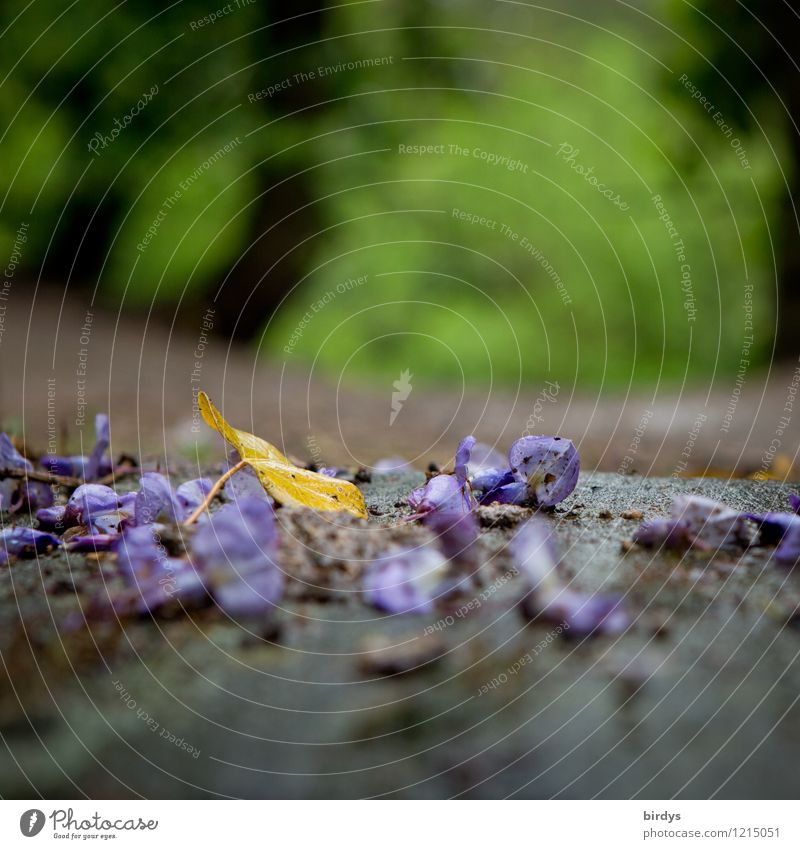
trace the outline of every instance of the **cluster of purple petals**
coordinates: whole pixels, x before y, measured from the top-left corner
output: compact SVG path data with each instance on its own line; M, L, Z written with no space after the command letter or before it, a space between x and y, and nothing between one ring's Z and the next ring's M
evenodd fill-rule
M438 602L444 602L470 585L478 564L474 545L479 535L478 523L472 512L433 510L423 515L423 520L434 535L434 541L411 548L402 548L388 553L367 566L363 586L367 602L380 609L393 614L431 612Z
M620 595L601 593L585 593L572 589L563 581L559 568L559 558L551 529L541 520L533 517L519 529L511 543L511 552L517 568L528 588L520 606L527 617L561 627L566 635L577 638L590 636L619 634L629 627L631 619Z
M571 440L558 437L530 436L521 438L513 443L509 452L507 464L503 466L503 458L493 447L478 442L472 435L462 440L456 452L454 473L450 475L437 475L409 495L408 502L415 512L412 519L435 511L468 513L478 501L482 504L496 503L527 504L537 507L552 507L565 499L574 489L577 484L580 466L579 454Z
M272 608L283 596L284 576L275 559L278 541L273 509L264 499L242 496L233 504L224 505L195 533L190 542L190 558L210 594L218 606L230 616L251 616L263 613Z
M48 506L53 502L52 492L48 484L8 477L0 477L0 512L8 512L15 513L26 507L30 510ZM26 472L33 471L33 465L17 451L8 435L0 432L0 469L18 470Z
M477 469L472 475L472 488L480 494L481 503L485 504L494 502L518 504L527 503L537 507L553 507L569 496L577 485L580 468L580 460L578 452L571 440L559 437L545 436L526 436L515 441L509 450L508 465Z
M772 512L757 514L738 511L720 502L699 495L680 495L673 499L670 518L653 520L643 523L633 536L634 542L647 547L661 547L678 550L714 550L724 547L745 548L756 545L777 545L774 560L793 566L800 558L800 516L795 512ZM789 496L792 508L800 502L795 496Z
M111 472L111 464L107 456L110 439L108 416L99 413L95 420L96 443L90 455L65 457L48 455L40 459L40 465L48 472L55 475L75 477L90 482ZM25 508L32 512L38 509L50 507L53 503L52 489L47 483L0 476L0 512L16 513ZM17 451L7 434L1 433L0 438L0 469L11 469L30 472L34 470L33 464Z
M95 444L89 456L80 455L66 456L48 455L40 459L40 465L51 474L75 477L90 482L107 475L112 471L112 465L107 455L110 443L109 417L105 414L97 414L95 418Z

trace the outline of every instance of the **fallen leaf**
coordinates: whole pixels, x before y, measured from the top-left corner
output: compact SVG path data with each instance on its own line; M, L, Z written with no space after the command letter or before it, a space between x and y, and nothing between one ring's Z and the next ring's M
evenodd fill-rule
M297 467L272 444L254 435L230 426L203 391L198 393L198 406L205 422L224 437L238 452L241 458L253 468L266 492L280 503L308 507L313 509L334 511L345 510L361 518L368 518L363 497L357 487L351 483Z

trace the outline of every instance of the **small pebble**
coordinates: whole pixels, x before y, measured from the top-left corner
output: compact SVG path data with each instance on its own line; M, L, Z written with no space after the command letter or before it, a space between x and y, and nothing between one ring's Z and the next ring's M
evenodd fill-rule
M604 509L597 514L600 519L612 519L613 515L611 511Z
M622 518L628 520L641 521L643 518L643 514L641 510L635 509L630 509L622 512L621 515Z
M366 674L395 675L417 670L441 657L444 653L444 644L438 636L433 634L421 636L415 635L399 636L391 640L386 635L374 635L365 639L361 646L360 667Z

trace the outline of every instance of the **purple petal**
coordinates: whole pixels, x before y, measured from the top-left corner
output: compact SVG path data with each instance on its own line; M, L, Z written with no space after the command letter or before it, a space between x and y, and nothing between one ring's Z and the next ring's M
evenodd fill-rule
M473 446L477 443L474 436L469 436L461 440L457 448L455 457L454 472L455 476L462 485L466 485L468 474L468 467Z
M409 505L415 512L417 517L425 515L433 511L440 511L448 513L468 513L472 506L472 498L467 484L462 484L455 475L441 474L431 478L424 486L414 490L410 493L407 499Z
M29 471L33 468L32 464L17 451L10 438L6 433L0 433L0 468L15 469L25 469Z
M104 458L110 444L110 436L109 419L107 415L100 413L95 416L95 427L96 443L86 463L85 470L85 480L94 480L111 470L111 463Z
M537 587L547 585L555 589L556 569L559 559L552 530L548 524L538 518L531 518L521 526L514 536L510 544L511 553L518 570L532 586Z
M117 559L121 573L132 586L153 577L157 578L164 573L167 568L169 557L155 526L142 525L129 528L118 539L116 547Z
M114 550L119 540L118 534L113 534L99 533L97 534L78 536L80 535L72 536L65 545L66 549L71 552L81 553L90 552L102 552Z
M479 535L478 523L473 512L452 514L435 511L424 517L425 524L436 536L436 540L439 547L448 559L452 562L470 566L474 564L473 546Z
M57 547L62 544L58 538L48 533L25 527L17 527L0 532L0 550L5 550L6 554L21 557L30 557L43 552L52 547Z
M15 469L29 471L33 469L32 464L17 451L7 433L0 433L0 469ZM8 478L0 481L0 511L8 511L19 508L25 496L20 496L20 479Z
M53 492L50 486L44 482L20 480L17 490L12 500L11 512L19 512L24 506L30 511L50 507L54 502Z
M88 458L80 455L68 456L47 455L39 459L40 465L48 472L54 475L85 478L85 467L88 462Z
M762 545L776 545L780 543L784 536L791 527L800 524L800 516L794 513L786 513L773 512L762 514L745 514L746 518L754 522L758 526L759 536L758 542Z
M510 504L523 504L531 500L531 494L527 483L516 481L512 481L491 490L481 497L481 504L499 503Z
M789 494L788 498L790 506L795 513L800 513L800 495L796 494Z
M186 517L198 507L203 502L213 486L212 480L206 478L200 478L188 481L178 486L175 493L175 497L182 510L182 518Z
M800 559L800 522L795 522L789 526L774 554L775 560L787 566L795 566Z
M578 452L571 440L559 437L532 436L519 439L512 446L509 452L509 466L519 481L526 482L535 503L539 506L550 507L564 500L574 489L577 484L580 464Z
M553 625L562 626L566 636L574 638L603 635L615 635L624 632L631 623L631 618L624 608L621 596L605 594L587 594L567 589L563 589L556 594L544 597L533 590L523 602L523 610L530 618L543 620Z
M120 499L111 487L98 484L83 484L75 490L67 503L63 518L64 522L67 527L78 524L91 525L95 515L104 514L116 510L120 507Z
M182 511L173 491L170 482L165 476L155 472L148 472L141 475L141 488L136 498L134 515L136 525L145 525L162 520L178 523Z
M214 513L209 522L198 529L191 540L191 557L219 606L230 615L250 615L264 612L277 603L283 592L284 576L273 560L277 546L277 532L272 507L262 499L242 497L234 504L227 504Z
M744 546L750 545L757 538L757 528L748 518L746 514L736 511L721 503L708 498L696 495L680 495L674 497L671 510L672 518L683 522L694 546L702 548L717 548L721 546L734 544Z
M388 554L371 564L366 571L363 583L366 601L376 607L393 614L430 612L446 584L448 560L435 549L422 547L415 550L405 550Z
M68 527L65 521L66 506L58 506L43 508L36 511L36 517L39 523L40 529L49 530L53 530L60 533Z
M473 490L479 492L487 494L493 490L513 482L515 479L513 473L505 466L484 469L472 478L471 483Z
M643 523L635 532L633 536L634 542L645 547L663 547L676 550L684 550L690 547L692 541L685 523L681 520L667 519L657 519Z

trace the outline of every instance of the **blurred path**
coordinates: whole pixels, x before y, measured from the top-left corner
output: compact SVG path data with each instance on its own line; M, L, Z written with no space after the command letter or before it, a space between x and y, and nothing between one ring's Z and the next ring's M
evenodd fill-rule
M472 395L413 387L391 426L393 383L400 375L387 375L385 386L340 386L326 377L259 359L254 349L233 345L213 334L213 318L200 309L192 313L196 333L174 332L162 320L149 322L145 313L118 315L66 300L53 290L40 290L34 302L34 287L19 283L10 294L0 344L0 416L3 426L25 433L30 447L43 452L52 439L61 451L65 440L76 449L82 433L75 422L85 415L82 439L90 439L93 413L108 409L112 414L114 449L162 455L180 450L193 457L198 444L214 453L216 443L192 414L193 391L204 387L238 426L253 429L300 457L335 463L369 463L388 455L404 455L421 466L430 461L449 462L458 439L470 431L505 448L521 432L558 432L579 442L585 466L620 472L749 474L773 468L782 475L790 474L800 435L800 409L795 409L800 372L790 363L767 373L746 372L742 383L735 374L720 375L716 387L660 388L656 397L639 389L629 395L572 389L567 381L541 382L521 391L476 389Z

